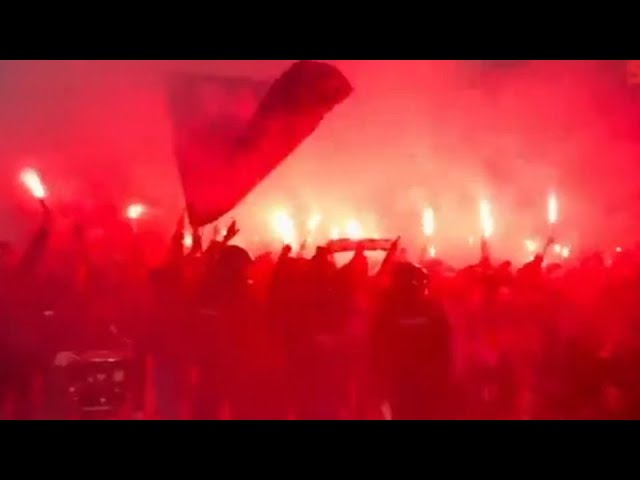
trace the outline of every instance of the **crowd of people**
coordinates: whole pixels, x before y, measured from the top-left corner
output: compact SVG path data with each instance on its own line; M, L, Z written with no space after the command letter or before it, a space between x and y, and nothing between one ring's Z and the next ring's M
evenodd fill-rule
M49 214L23 255L17 255L8 243L0 245L0 399L4 418L77 418L77 411L69 410L64 372L87 351L126 351L128 414L141 418L176 419L602 419L640 418L640 380L634 368L640 363L640 255L629 249L606 259L598 253L566 265L546 262L542 253L518 269L508 263L494 264L486 251L479 263L455 270L435 259L412 263L403 257L398 240L390 244L383 261L374 266L364 246L356 243L350 260L338 268L331 248L319 246L309 259L284 246L276 256L269 253L255 257L231 242L238 229L232 224L225 235L204 246L197 235L190 251L183 250L184 224L178 224L164 264L150 269L134 254L126 259L95 263L81 227L76 227L67 258L48 261L51 231Z

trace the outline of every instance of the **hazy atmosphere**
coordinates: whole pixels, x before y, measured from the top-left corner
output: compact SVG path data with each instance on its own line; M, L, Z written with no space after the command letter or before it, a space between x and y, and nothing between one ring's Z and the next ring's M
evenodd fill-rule
M629 85L624 61L397 61L334 61L355 88L353 94L324 120L316 132L232 213L241 227L240 241L250 246L274 240L268 220L274 209L284 208L303 226L311 214L321 214L325 230L356 217L367 234L420 239L420 215L426 204L435 209L438 247L454 256L467 253L469 236L479 236L478 199L487 198L494 209L496 254L521 255L523 238L545 235L546 198L550 190L557 191L560 207L559 235L577 248L606 248L635 242L639 234L637 226L640 162L640 86ZM40 170L50 189L50 203L64 216L92 215L96 208L118 210L131 201L141 201L154 209L146 227L167 237L184 202L172 150L172 134L165 107L166 75L175 72L197 72L272 80L293 62L285 61L1 61L0 68L2 199L0 222L4 237L20 239L37 223L37 210L16 180L19 169L28 165Z

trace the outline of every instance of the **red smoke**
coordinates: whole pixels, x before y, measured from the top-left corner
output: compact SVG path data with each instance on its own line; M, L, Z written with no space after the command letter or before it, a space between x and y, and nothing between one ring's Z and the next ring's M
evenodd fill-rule
M559 241L576 249L623 245L640 237L636 224L640 149L638 86L628 86L624 62L576 62L336 61L355 88L353 96L330 115L318 130L232 214L242 227L238 241L257 245L262 237L275 242L270 222L275 209L289 210L302 234L309 215L320 214L326 227L356 218L366 231L375 229L383 236L402 234L419 246L423 238L421 216L426 204L438 212L437 244L439 256L470 256L467 238L478 235L478 202L483 198L490 200L496 229L492 237L496 256L524 254L523 239L547 233L546 201L551 188L559 195L561 213L556 230ZM167 238L184 204L171 147L170 129L165 110L165 73L183 71L252 76L271 80L291 62L73 61L4 61L2 70L0 123L6 140L0 148L5 210L0 213L0 226L6 236L32 228L35 220L27 211L14 184L17 172L35 158L46 179L51 206L71 218L81 210L85 215L110 205L120 213L129 198L137 198L161 213L153 220Z

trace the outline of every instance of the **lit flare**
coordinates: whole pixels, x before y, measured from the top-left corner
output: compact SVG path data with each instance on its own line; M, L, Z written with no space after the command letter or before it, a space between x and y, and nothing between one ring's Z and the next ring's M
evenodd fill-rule
M273 217L273 226L276 233L284 244L294 246L297 242L297 235L294 222L290 215L285 211L277 211Z
M480 203L480 212L482 231L483 236L486 240L491 237L494 231L494 221L491 209L491 206L489 202L483 199Z
M350 239L361 239L363 236L363 230L361 225L356 219L350 219L346 225L345 230L347 234Z
M127 207L126 212L126 217L131 220L136 220L140 218L147 211L147 207L140 203L132 203Z
M36 199L43 200L47 196L47 192L45 187L38 173L34 169L28 168L22 171L20 175L21 181Z
M430 206L424 209L422 217L422 222L423 232L426 237L432 237L435 231L435 217L433 209Z
M558 220L558 201L555 193L550 193L548 200L547 209L548 221L550 225L555 225Z

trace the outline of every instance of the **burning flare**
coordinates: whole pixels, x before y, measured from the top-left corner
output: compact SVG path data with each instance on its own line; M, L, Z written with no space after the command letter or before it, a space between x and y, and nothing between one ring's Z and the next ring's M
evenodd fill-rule
M487 239L491 237L494 231L494 222L491 210L491 206L489 202L483 199L480 203L480 210L481 222L483 237Z
M345 230L347 234L350 239L361 239L363 236L363 230L361 225L356 219L352 219L347 222Z
M558 217L558 202L555 193L551 193L549 196L547 209L548 213L548 220L549 224L553 225L557 223Z
M435 218L433 209L430 207L424 209L422 217L422 223L423 231L424 235L428 237L432 237L434 233L435 229Z
M133 203L128 206L126 210L126 217L131 220L136 220L140 218L147 210L146 206L140 203Z
M30 168L27 168L21 172L20 177L21 181L36 199L43 200L47 195L46 188L42 182L40 177L36 171Z
M527 251L527 252L532 253L536 252L538 249L538 242L534 240L530 239L526 239L524 243L525 243L525 247Z
M190 250L193 246L194 242L193 233L189 231L185 231L183 235L183 239L182 242L183 246L186 250Z
M318 227L321 221L321 216L318 214L314 214L308 219L307 224L307 229L309 233L309 234L313 234Z
M294 221L286 211L278 211L273 218L273 225L277 234L284 244L292 246L296 244L297 236Z

